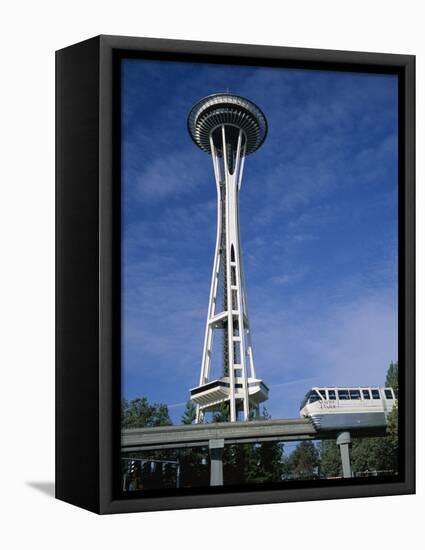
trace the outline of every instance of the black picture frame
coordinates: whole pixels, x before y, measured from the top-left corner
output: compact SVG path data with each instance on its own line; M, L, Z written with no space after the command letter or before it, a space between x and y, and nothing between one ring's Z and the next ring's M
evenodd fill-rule
M56 498L100 514L310 500L408 494L415 493L415 56L356 52L112 36L102 35L63 49L56 52ZM264 487L231 489L213 487L200 491L132 498L124 498L114 477L118 467L120 439L120 341L120 271L119 254L120 240L119 127L117 123L117 106L120 84L117 74L119 59L124 56L275 66L398 74L399 81L399 360L404 367L400 381L400 431L401 467L397 480L344 480L340 483L316 485L302 482L290 488Z

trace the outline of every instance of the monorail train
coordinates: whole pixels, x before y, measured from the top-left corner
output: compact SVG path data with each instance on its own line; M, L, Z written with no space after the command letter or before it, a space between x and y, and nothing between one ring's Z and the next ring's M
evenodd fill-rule
M396 391L389 387L382 388L376 387L314 387L308 391L300 406L300 417L305 418L310 418L317 430L353 429L360 428L381 428L386 426L388 415L393 407L398 396Z

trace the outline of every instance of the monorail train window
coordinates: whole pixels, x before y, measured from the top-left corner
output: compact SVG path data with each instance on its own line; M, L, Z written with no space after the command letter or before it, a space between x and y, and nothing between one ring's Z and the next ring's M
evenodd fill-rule
M328 390L329 399L331 400L335 400L336 398L335 391L333 390Z
M351 390L349 391L350 395L350 398L353 399L360 399L360 391L358 390Z
M380 399L380 395L379 390L372 390L372 398L375 399Z
M312 403L316 401L320 400L320 398L318 394L315 390L310 390L305 396L300 406L300 409L304 408L305 405L307 405L307 403Z
M393 397L391 389L386 389L384 390L386 399L393 399Z
M320 396L318 394L315 390L311 390L308 396L308 403L313 403L319 400L320 400Z
M370 394L369 390L362 390L363 399L368 400L371 398L370 395Z
M320 395L325 399L326 399L326 390L318 390Z
M339 390L338 392L338 396L340 400L348 400L350 399L349 392L348 390Z

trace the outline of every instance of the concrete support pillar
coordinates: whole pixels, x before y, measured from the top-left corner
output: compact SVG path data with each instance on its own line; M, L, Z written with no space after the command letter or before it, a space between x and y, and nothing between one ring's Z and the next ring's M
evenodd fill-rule
M343 474L343 478L352 478L352 473L350 459L350 453L351 437L349 432L340 432L337 437L336 442L340 449L341 458Z
M210 486L223 486L223 459L222 461L224 446L224 439L209 440L210 464Z

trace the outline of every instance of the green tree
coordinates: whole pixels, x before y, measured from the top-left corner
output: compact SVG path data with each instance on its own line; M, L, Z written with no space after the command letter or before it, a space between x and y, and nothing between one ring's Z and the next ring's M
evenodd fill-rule
M365 472L388 470L393 470L393 456L392 449L387 437L381 437L379 438L369 438L353 439L350 452L351 464L354 473L362 475ZM326 477L342 477L342 471L340 451L335 441L331 440L321 441L319 446L320 458L320 474Z
M270 481L281 481L283 474L283 444L271 442L270 443L226 445L224 449L223 456L224 484L259 483ZM228 422L230 419L230 412L229 403L223 403L218 411L213 414L212 422ZM264 406L259 420L268 420L272 418ZM257 419L254 415L250 415L249 421Z
M128 478L129 475L133 476L138 489L150 489L175 487L176 483L176 467L170 464L155 462L153 460L176 460L177 456L177 451L173 450L165 451L155 451L131 453L126 456L127 460L122 460L122 470L123 480ZM122 429L152 427L168 425L172 424L167 405L160 403L149 404L148 400L144 397L135 399L130 401L123 399L121 403L121 423ZM135 459L134 466L135 469L133 474L129 474L129 468L131 459ZM152 462L146 462L142 463L137 459L152 459Z
M225 445L223 453L223 467L224 485L242 484L254 481L255 463L255 452L254 445L250 444L237 444L233 445Z
M208 460L208 448L196 447L181 449L178 452L178 458L181 466L180 471L181 475L180 482L180 487L194 487L209 486L210 470Z
M180 482L182 487L196 487L208 484L209 476L208 465L204 459L205 459L208 454L208 449L204 449L195 447L193 448L181 449L179 452L179 457L181 468L181 478ZM193 424L196 418L196 405L192 400L188 400L183 414L181 420L182 424L189 425Z
M289 457L288 465L292 476L297 479L311 479L317 474L319 463L319 452L313 442L309 441L301 441Z
M340 452L335 440L322 440L319 445L320 474L325 477L340 477L342 474L342 468Z
M387 421L387 433L388 445L390 457L390 470L398 471L399 442L398 429L398 402L396 402L392 410L388 416Z
M370 471L377 471L389 469L388 454L388 450L385 437L380 438L368 438L354 439L352 444L351 455L351 463L353 472L358 475Z
M399 441L398 430L398 398L387 419L387 438L389 454L390 468L395 471L398 471ZM398 392L399 386L399 371L398 362L391 362L390 366L387 373L386 381L386 385L391 387Z
M252 480L257 482L272 482L281 481L285 473L283 451L284 447L282 443L270 442L262 443L255 448L255 465L254 470L251 474Z
M196 418L196 407L195 403L191 400L187 400L185 410L182 417L181 422L186 425L193 424Z
M385 386L390 387L391 387L395 390L398 390L399 384L399 375L398 362L391 362L387 372L385 384Z
M123 398L121 405L121 425L123 429L132 428L138 428L171 425L172 424L167 405L160 403L149 404L147 399L144 397L128 401Z
M361 474L368 471L389 471L398 472L398 407L397 400L387 419L386 436L382 437L354 439L351 448L351 462L354 474ZM334 441L322 441L319 446L320 452L320 472L326 476L336 476L341 475L341 471L339 450ZM397 362L391 362L388 368L386 376L385 385L396 390L398 389L398 381L399 375Z
M220 406L219 411L214 412L213 416L212 417L212 421L213 423L222 422L226 422L230 421L230 406L228 402L224 402L220 404Z
M257 482L268 482L279 481L283 478L284 472L284 458L283 460L284 447L282 443L276 442L265 442L254 447L254 458L249 477ZM264 406L259 419L262 420L270 420L271 416Z
M397 400L387 419L386 437L376 438L366 438L353 441L352 454L352 463L354 472L374 471L398 471L398 404ZM399 373L398 362L391 362L388 368L385 382L385 386L398 390Z

